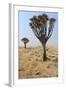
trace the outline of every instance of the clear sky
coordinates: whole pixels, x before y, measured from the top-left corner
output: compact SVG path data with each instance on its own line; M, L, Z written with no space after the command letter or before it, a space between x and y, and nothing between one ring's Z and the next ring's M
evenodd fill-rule
M19 25L18 23L19 27L19 31L18 29L19 33L19 39L18 43L19 41L19 46L23 46L23 42L20 40L24 37L25 37L29 39L29 41L28 45L32 45L30 46L35 45L33 46L37 45L41 45L40 41L38 40L31 29L29 25L30 19L32 17L35 15L36 16L41 15L45 13L47 14L49 18L53 18L52 17L56 19L56 21L54 25L54 28L53 33L49 40L48 40L47 44L53 45L57 45L58 43L58 13L49 12L35 11L19 11L19 16L18 14L19 23L18 21Z

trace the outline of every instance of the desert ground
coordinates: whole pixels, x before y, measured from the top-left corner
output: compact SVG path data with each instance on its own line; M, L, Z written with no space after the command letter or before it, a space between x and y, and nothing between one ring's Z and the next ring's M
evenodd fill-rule
M41 46L31 47L33 46L25 48L23 47L18 47L18 51L19 57L18 55L19 59L18 61L19 65L18 63L19 67L18 65L19 69L18 67L19 79L36 78L43 78L54 77L58 77L58 48L54 46L48 46L46 47L47 57L47 61L43 61L42 58L43 60L43 48Z

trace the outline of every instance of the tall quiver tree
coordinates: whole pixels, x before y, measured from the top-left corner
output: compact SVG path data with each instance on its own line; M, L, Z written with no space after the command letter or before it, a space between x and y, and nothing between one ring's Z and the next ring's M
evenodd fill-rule
M46 44L48 40L51 36L53 31L55 19L53 18L48 18L48 15L46 14L41 14L43 15L34 16L31 18L30 19L30 23L29 24L36 37L39 39L42 45L43 49L43 61L46 61L47 60L46 49Z
M30 41L28 39L24 37L24 38L21 39L21 40L24 44L24 48L26 48L26 44Z

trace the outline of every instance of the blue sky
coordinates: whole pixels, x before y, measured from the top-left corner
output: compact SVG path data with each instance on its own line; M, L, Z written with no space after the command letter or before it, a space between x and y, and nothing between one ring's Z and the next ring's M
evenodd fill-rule
M19 28L18 32L19 30L19 39L18 43L19 41L19 46L22 46L23 44L24 43L20 40L24 37L26 37L30 40L28 44L29 45L33 46L37 45L41 45L40 41L38 40L31 29L29 25L30 19L32 17L35 15L36 16L41 15L45 13L47 14L49 18L53 18L52 17L56 19L56 21L54 25L54 29L53 33L51 37L48 41L47 44L53 45L57 45L58 43L58 13L51 12L47 12L35 11L19 11L19 16L18 14L19 23L18 21L19 25L18 23L19 26L18 30Z

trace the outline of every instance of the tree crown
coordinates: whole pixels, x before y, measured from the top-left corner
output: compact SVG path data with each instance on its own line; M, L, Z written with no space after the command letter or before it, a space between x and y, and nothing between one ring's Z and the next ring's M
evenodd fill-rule
M30 19L30 23L29 24L31 28L35 35L42 43L48 40L52 34L53 28L54 28L54 24L56 20L53 18L49 18L47 14L41 14L43 15L34 16L31 18ZM47 26L48 26L48 27L47 28Z
M23 43L28 43L29 42L29 38L28 40L26 37L22 38L21 41L25 42Z

